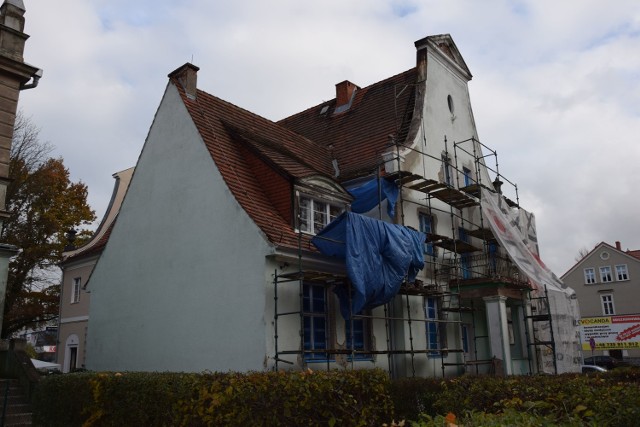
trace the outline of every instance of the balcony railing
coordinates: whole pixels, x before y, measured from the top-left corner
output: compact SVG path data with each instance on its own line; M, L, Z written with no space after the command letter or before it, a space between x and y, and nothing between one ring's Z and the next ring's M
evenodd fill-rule
M514 283L523 284L527 282L526 278L509 258L500 256L493 254L481 254L475 255L463 254L455 258L445 261L446 266L443 272L445 275L444 279L449 281L456 280L464 281L469 280L485 279L493 281L504 281L510 283Z

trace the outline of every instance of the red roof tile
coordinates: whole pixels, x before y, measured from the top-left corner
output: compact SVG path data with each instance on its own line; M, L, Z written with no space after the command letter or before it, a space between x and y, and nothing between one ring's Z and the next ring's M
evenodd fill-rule
M636 258L640 259L640 250L627 250L626 253L631 256Z
M356 91L351 107L345 112L334 114L335 99L284 119L277 123L331 149L337 161L341 173L338 179L341 181L373 173L381 163L381 155L392 147L390 136L400 143L404 142L412 118L417 82L417 68L405 72ZM328 107L326 112L322 113L324 107Z
M89 258L93 256L98 255L102 252L108 241L112 230L117 219L117 217L113 220L99 240L91 246L87 246L87 248L65 258L61 263L62 265L74 262L80 259Z
M294 232L291 198L295 179L316 175L331 177L334 172L332 160L337 159L341 180L372 173L381 165L381 154L390 149L390 135L402 142L408 131L414 106L417 71L413 69L383 81L357 90L349 110L334 115L335 99L275 123L200 90L195 97L187 96L176 72L170 75L223 178L235 198L273 244L293 248L298 248L298 235ZM303 244L304 248L312 248L305 234ZM275 177L272 172L277 172L282 178Z
M333 170L328 150L306 138L268 120L202 91L198 90L195 99L187 96L178 80L172 80L179 91L185 104L226 184L238 202L274 245L294 248L298 248L298 236L294 230L291 215L284 215L282 201L285 196L291 199L293 180L290 180L289 188L285 188L281 185L267 187L262 180L271 177L262 168L255 168L255 156L290 178L299 178L315 175L329 176ZM308 237L305 237L305 247L308 243Z

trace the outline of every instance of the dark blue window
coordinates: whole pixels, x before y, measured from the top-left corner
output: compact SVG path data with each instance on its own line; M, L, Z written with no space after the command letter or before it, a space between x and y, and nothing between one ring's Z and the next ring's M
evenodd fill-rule
M303 289L304 349L304 354L305 360L327 360L328 356L326 352L318 350L327 350L328 346L328 330L326 288L320 285L304 284Z
M430 215L422 213L419 213L419 225L420 231L426 234L434 233L433 221L433 217ZM435 255L435 250L433 244L425 241L424 248L424 253L430 255Z
M437 302L435 298L427 298L425 305L426 330L427 346L427 350L439 350L439 334L437 306ZM429 356L438 356L441 354L437 351L430 351Z
M473 180L471 176L471 170L470 170L465 167L463 167L464 185L465 187L469 186L473 184Z
M463 351L465 353L469 353L469 339L468 334L469 330L468 329L468 325L462 323L461 328L462 339Z
M347 350L366 351L369 349L368 341L369 334L368 319L362 318L354 318L345 322L346 346ZM372 355L363 353L356 353L354 357L357 359L369 359ZM351 327L353 324L353 332L352 334Z
M470 279L472 275L471 268L471 261L470 254L466 253L461 253L461 267L462 275L463 279ZM465 229L460 226L458 236L459 234L459 240L466 243L469 243L469 238Z

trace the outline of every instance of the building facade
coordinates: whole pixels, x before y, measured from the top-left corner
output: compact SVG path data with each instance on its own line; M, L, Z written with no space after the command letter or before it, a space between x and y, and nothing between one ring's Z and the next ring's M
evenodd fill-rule
M580 317L587 326L596 321L602 322L608 319L620 322L622 330L640 323L640 303L638 299L640 292L640 250L623 250L620 242L616 241L615 246L602 242L597 245L562 276L562 280L575 290L580 308ZM637 337L632 337L628 340L616 339L618 329L610 322L599 324L599 330L607 330L607 336L600 332L601 338L594 336L596 347L593 352L596 355L610 355L618 359L640 357L640 344ZM585 357L591 356L592 352L587 344L589 337L583 335L583 347Z
M563 360L562 372L577 367L574 320L565 306L571 294L539 261L534 217L519 206L516 186L498 173L496 154L478 140L468 89L471 74L450 35L438 35L416 41L416 67L364 88L346 80L336 85L336 98L274 123L197 89L198 68L188 63L171 73L118 218L88 283L92 293L87 346L87 368L98 370L165 370L180 371L382 367L396 376L450 376L464 373L525 374L557 368L556 360ZM553 305L545 291L546 284L558 293ZM557 340L535 338L549 335L553 329Z
M25 62L23 54L26 41L29 36L24 32L25 20L24 15L26 11L22 0L5 0L0 7L0 227L10 214L6 209L7 186L9 185L9 165L12 141L20 91L36 87L42 75L42 70ZM4 310L8 271L10 258L16 254L18 250L15 246L0 242L0 329L1 329Z
M60 307L56 352L56 361L65 373L85 368L87 326L89 318L91 289L87 287L88 282L94 267L104 248L124 197L133 173L133 167L113 175L115 182L111 200L103 219L91 239L79 248L75 248L72 244L65 249L60 267L62 271L62 282L59 307Z

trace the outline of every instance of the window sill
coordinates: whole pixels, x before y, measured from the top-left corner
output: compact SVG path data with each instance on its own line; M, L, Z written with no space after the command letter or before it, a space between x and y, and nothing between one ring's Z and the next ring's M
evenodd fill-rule
M322 363L334 363L335 361L335 359L304 359L305 364Z
M373 364L374 360L373 357L367 356L368 357L357 358L353 359L350 357L347 358L348 362L354 362L352 363L363 362L372 362Z

